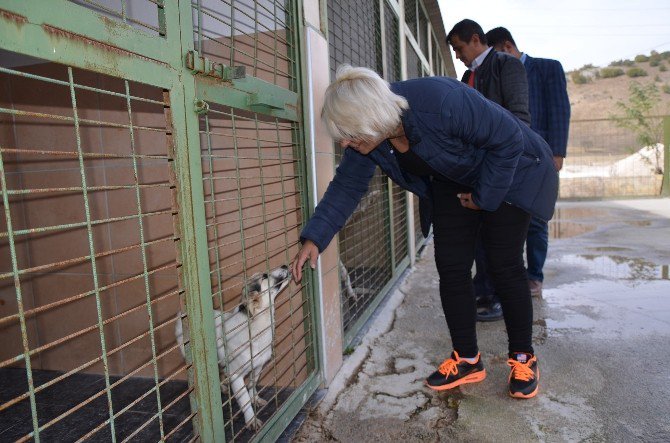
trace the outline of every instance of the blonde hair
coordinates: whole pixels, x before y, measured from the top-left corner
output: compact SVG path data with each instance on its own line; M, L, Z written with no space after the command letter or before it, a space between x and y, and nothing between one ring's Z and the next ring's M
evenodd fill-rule
M341 65L337 71L335 81L329 85L325 93L322 118L331 136L337 140L346 139L360 139L371 141L387 138L399 126L401 113L409 107L407 100L391 91L389 83L372 70L361 67L353 67L349 65Z

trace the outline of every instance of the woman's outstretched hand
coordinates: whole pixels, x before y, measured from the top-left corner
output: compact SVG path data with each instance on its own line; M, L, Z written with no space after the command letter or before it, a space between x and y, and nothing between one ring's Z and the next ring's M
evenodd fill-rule
M459 193L461 194L457 194L457 196L460 200L461 205L466 208L468 208L474 210L480 210L480 207L479 207L473 202L471 193Z
M302 269L306 261L309 260L311 269L316 269L317 260L319 255L319 250L315 243L310 240L306 240L303 244L300 250L296 255L291 265L291 270L293 278L296 283L300 282L302 278Z

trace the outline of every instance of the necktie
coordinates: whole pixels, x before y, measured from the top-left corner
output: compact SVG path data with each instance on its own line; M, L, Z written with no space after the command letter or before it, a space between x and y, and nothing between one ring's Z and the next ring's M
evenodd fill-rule
M477 71L472 70L468 79L468 85L471 87L475 88L475 72Z

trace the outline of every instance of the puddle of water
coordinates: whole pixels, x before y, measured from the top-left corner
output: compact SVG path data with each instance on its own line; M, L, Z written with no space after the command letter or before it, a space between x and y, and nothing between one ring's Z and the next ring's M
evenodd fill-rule
M606 255L584 254L582 255L567 255L560 257L559 261L567 264L579 266L588 269L591 274L607 277L611 279L624 280L638 280L642 281L661 280L670 280L670 265L659 265L643 259L626 257L615 255Z
M600 252L609 252L628 251L632 249L628 248L622 247L609 246L606 246L602 247L592 247L587 249Z
M610 223L625 223L632 226L641 227L647 227L652 225L652 220L627 220L618 215L606 208L572 207L557 207L553 218L549 223L549 238L554 239L569 238L585 234L594 231L600 226Z
M667 318L670 311L670 282L667 278L667 266L661 266L661 274L665 267L666 277L652 281L639 281L633 286L629 280L610 280L601 278L569 284L545 291L544 299L550 309L545 319L547 337L569 336L574 338L578 334L584 338L593 338L605 340L613 340L653 336L670 336L670 323Z
M555 220L566 219L570 220L581 219L594 219L592 218L602 219L603 217L610 218L610 211L605 208L579 207L564 207L556 206L554 217Z
M573 237L585 234L593 231L598 227L594 224L569 221L557 219L550 221L548 227L550 239L557 239Z

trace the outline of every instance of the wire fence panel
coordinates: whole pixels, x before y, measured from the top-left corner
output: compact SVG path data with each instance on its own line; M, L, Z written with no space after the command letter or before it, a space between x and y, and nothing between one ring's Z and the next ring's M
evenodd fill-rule
M226 441L246 441L261 436L292 403L291 397L316 373L316 364L312 290L306 278L299 287L290 282L288 266L300 247L299 234L302 226L305 196L304 149L301 139L301 126L297 120L275 117L271 107L240 109L228 95L233 95L228 85L223 85L220 95L206 97L211 84L209 79L197 79L197 93L209 101L199 120L204 199L213 301L217 318L217 351L221 372L222 410ZM254 2L194 0L192 4L196 50L202 55L228 66L245 67L247 77L254 77L267 82L258 93L270 95L298 90L295 2L273 1Z
M3 346L0 350L0 435L2 440L72 441L89 438L99 440L183 440L193 437L192 415L189 403L188 367L181 357L173 331L181 293L177 255L179 234L173 222L179 211L174 192L169 94L162 89L14 54L11 66L0 66L0 172L4 215L0 220L0 326Z
M252 406L256 417L265 422L284 404L291 393L305 381L315 368L314 354L310 351L314 344L312 309L307 287L289 284L290 276L286 270L274 284L276 291L263 285L282 266L287 266L298 250L302 215L302 146L296 142L297 124L224 106L212 105L208 113L201 117L201 139L207 228L210 256L210 273L215 306L224 312L234 313L238 307L252 302L254 285L260 284L263 297L268 296L268 300L254 318L224 315L224 324L242 318L239 329L218 342L220 364L226 375L222 383L226 441L247 440L253 436L254 429L246 426L243 410L249 406L239 400L242 393L237 390L233 379L250 371L259 371L256 390L261 400ZM254 350L252 355L241 341L234 337L235 333L243 335ZM263 334L269 334L273 339L263 340Z
M407 79L419 78L424 76L424 72L423 65L418 55L414 49L409 41L407 39L406 44L407 52L406 50L407 58Z
M295 71L291 69L296 60L297 49L291 37L296 31L291 21L290 6L294 2L281 0L236 1L233 0L192 0L195 49L202 55L227 66L247 66L247 74L286 89L294 89L296 82Z
M402 76L401 69L400 38L399 40L399 20L391 6L384 0L384 20L386 64L384 74L387 81L391 82L400 81Z
M388 178L377 168L367 193L339 235L340 262L339 267L344 332L350 337L371 305L381 296L384 288L393 276L393 253L391 245ZM334 79L336 67L344 63L368 67L381 74L384 70L382 53L380 5L379 1L372 0L360 1L328 1L329 39L331 66L331 74ZM391 57L387 62L387 68L391 74L400 72L398 68L390 64L395 60ZM336 162L338 164L344 149L336 145ZM386 38L392 38L393 33Z
M414 229L415 241L417 252L422 245L425 240L421 229L419 205L419 197L413 199L413 205L414 221L415 221L414 225Z
M646 118L652 135L659 143L651 146L644 146L638 141L634 132L621 126L623 122L612 119L573 120L570 123L570 131L567 154L561 174L559 198L589 198L647 196L659 195L661 190L663 165L662 124L663 116Z
M391 191L392 195L392 216L394 255L395 264L401 263L409 255L408 234L407 198L407 192L395 183L392 183Z

